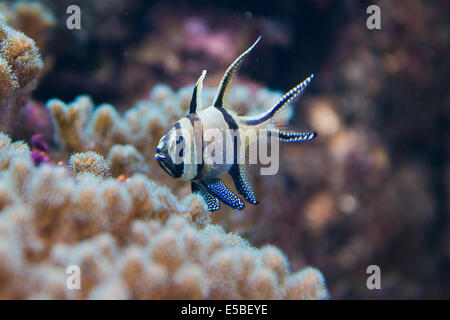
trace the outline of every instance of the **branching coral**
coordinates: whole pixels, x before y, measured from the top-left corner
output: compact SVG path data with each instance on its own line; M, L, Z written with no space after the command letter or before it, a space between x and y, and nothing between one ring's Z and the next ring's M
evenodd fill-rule
M21 156L24 157L29 151L29 146L22 142L17 142L11 143L11 139L6 135L0 132L0 170L6 170L10 163L11 159L13 159L17 156Z
M56 19L50 10L43 4L37 1L19 0L20 1L15 1L10 4L4 3L0 5L0 8L5 14L8 24L12 27L22 32L36 41L37 46L42 50L44 49L48 40L49 31L56 23Z
M321 299L329 297L320 271L311 268L291 274L286 256L279 249L268 245L259 250L249 246L248 242L236 234L227 234L220 226L212 225L204 202L196 195L190 195L181 202L165 187L160 187L143 175L137 174L124 181L83 173L73 177L65 167L44 164L34 167L29 150L21 143L12 143L6 135L0 134L0 147L2 163L0 176L0 298L67 298L204 299L226 299L237 298L260 299ZM66 269L72 265L79 265L81 273L81 290L70 290L66 285ZM89 152L72 156L78 161L98 158Z
M110 168L113 176L117 177L121 175L130 176L135 173L148 173L148 165L145 160L143 156L138 152L134 146L130 145L114 145L110 150L107 159Z
M36 85L37 78L43 66L41 58L33 40L22 33L13 29L6 24L4 17L0 15L0 91L1 127L5 130L9 129L18 111L25 103Z

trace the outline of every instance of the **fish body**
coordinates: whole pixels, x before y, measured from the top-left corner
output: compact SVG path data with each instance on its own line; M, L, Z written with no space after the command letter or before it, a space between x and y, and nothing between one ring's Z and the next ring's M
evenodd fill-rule
M189 114L176 122L166 135L162 137L156 149L155 158L164 171L173 177L185 181L191 181L192 191L201 194L211 212L220 209L220 201L235 209L240 210L245 207L244 202L227 188L219 178L226 174L230 174L237 190L249 203L258 204L253 189L248 180L244 164L238 156L247 150L251 144L257 142L262 136L249 134L252 131L265 132L283 142L296 142L313 140L315 133L303 133L281 130L274 125L274 118L295 99L300 96L313 77L312 75L287 93L271 108L262 114L254 116L240 116L230 108L224 106L224 98L229 89L232 80L244 58L248 55L261 38L259 39L230 65L222 80L212 105L202 109L201 93L206 70L203 71L193 91ZM223 148L210 148L213 142L223 145ZM225 143L229 143L230 148L225 147Z

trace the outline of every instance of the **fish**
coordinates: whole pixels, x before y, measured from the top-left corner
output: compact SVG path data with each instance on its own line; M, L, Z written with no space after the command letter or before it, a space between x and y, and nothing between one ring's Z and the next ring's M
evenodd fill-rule
M220 178L227 174L231 176L238 194L242 196L249 204L258 205L253 187L249 181L245 163L238 161L237 154L242 150L247 150L250 144L255 142L259 137L242 141L242 135L238 134L233 138L233 149L231 161L208 161L206 150L211 142L205 138L208 130L244 132L250 130L258 130L265 129L268 136L277 138L281 142L303 142L312 140L318 135L314 132L299 132L280 129L275 124L274 119L302 94L313 78L313 74L283 95L276 104L262 114L245 116L239 115L233 108L226 106L225 99L232 81L243 61L250 53L260 40L261 36L228 67L221 81L211 106L204 108L202 104L202 91L206 70L203 71L194 87L189 107L189 114L175 122L166 135L161 138L156 148L154 157L162 169L172 177L187 182L191 182L191 192L200 194L206 203L208 211L215 211L220 209L220 202L238 211L244 209L245 205L243 200L231 191ZM228 156L226 148L223 154L217 155L217 158Z

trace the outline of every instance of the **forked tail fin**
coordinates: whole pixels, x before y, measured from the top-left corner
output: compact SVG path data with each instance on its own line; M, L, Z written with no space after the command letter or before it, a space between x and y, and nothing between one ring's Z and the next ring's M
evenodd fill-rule
M281 130L277 129L274 129L270 130L271 137L272 136L278 137L279 141L284 142L298 142L309 141L315 138L318 135L314 132L300 132Z
M312 75L292 89L283 96L271 109L267 111L262 114L255 116L247 116L241 117L241 121L245 124L249 126L259 126L264 124L271 120L280 112L284 109L297 98L301 96L304 90L309 84L314 77L313 73Z

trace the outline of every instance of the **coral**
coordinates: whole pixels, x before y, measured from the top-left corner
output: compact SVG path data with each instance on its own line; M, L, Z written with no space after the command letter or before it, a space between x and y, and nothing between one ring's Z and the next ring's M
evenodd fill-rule
M110 177L110 170L103 156L93 151L89 151L84 153L76 153L71 156L68 162L68 170L75 176L82 174L92 174L98 177L102 178L106 178Z
M10 4L4 3L0 6L6 17L8 25L22 32L26 35L34 40L42 52L46 46L49 39L49 31L56 25L56 20L52 12L42 3L37 1L19 0L20 1L15 1Z
M317 269L311 268L307 268L304 270L299 272L293 276L289 278L286 287L286 295L287 299L322 299L328 295L326 289L323 285L324 279L321 273Z
M37 78L43 66L41 58L34 41L22 33L13 29L6 24L4 17L0 15L0 102L2 129L7 130L11 128L14 118L18 111L25 103L32 91L36 87Z
M17 157L25 157L29 151L29 146L22 142L17 142L11 143L11 140L8 135L4 134L5 133L0 132L0 170L6 170L9 165L11 160Z
M112 175L117 177L121 175L130 176L135 173L142 173L144 174L149 172L148 165L146 161L143 156L138 152L134 146L130 145L114 145L110 150L108 154L107 161L111 170Z
M0 298L107 299L230 299L234 298L263 299L327 299L328 295L323 277L318 270L308 268L292 274L286 256L277 248L269 245L259 249L250 246L248 242L235 233L227 234L221 227L212 224L204 203L198 195L191 195L180 201L165 187L158 186L142 174L135 174L125 181L105 177L104 172L100 170L100 175L78 174L75 179L66 168L45 163L35 167L30 152L22 142L11 143L7 135L0 134L1 165L0 170ZM73 169L91 163L89 171L94 171L92 164L100 161L100 168L106 163L98 154L88 152L73 155L70 162ZM81 274L81 288L75 291L66 287L67 268L74 265L79 266ZM126 146L114 152L136 154L135 150Z
M334 223L342 222L347 216L359 214L361 206L368 206L363 197L364 191L361 187L381 188L390 171L390 164L385 145L370 128L354 126L345 122L343 116L338 112L335 99L304 97L307 111L305 118L313 129L318 131L319 137L315 144L298 146L281 146L282 153L280 173L273 177L256 177L256 194L265 197L264 205L256 207L249 206L242 215L234 215L226 211L212 217L213 221L222 224L226 229L250 234L251 238L258 239L260 245L275 239L287 249L290 256L300 256L298 247L305 234L318 236L324 233ZM156 167L153 158L154 149L158 140L167 130L170 125L187 112L192 87L186 87L176 91L165 85L156 85L151 92L149 100L140 101L121 116L111 105L101 105L96 108L88 97L80 96L74 102L66 104L59 100L52 100L47 103L57 130L56 141L63 146L66 154L74 150L97 150L105 154L109 149L108 161L115 177L123 175L128 176L147 168L153 179L168 186L180 197L190 193L188 185L177 184ZM248 86L237 85L232 87L228 103L235 108L255 113L265 109L280 97L280 93L265 89L252 89ZM257 288L265 287L269 293L274 279L273 274L259 271L255 275L255 289L250 291L258 292ZM204 94L207 102L211 101L214 90L206 88ZM346 250L335 254L336 259L347 260ZM292 116L292 109L280 121L286 123ZM227 294L217 292L214 285L211 291L219 297ZM231 235L226 238L229 243L235 242L235 238ZM302 263L294 259L295 268L299 268ZM310 276L310 280L315 279L319 284L321 277ZM297 296L295 289L289 289L290 294ZM291 182L289 187L283 182L287 179ZM299 194L300 185L305 191ZM364 249L363 242L358 250ZM285 229L286 233L276 231ZM297 280L290 280L294 285Z

